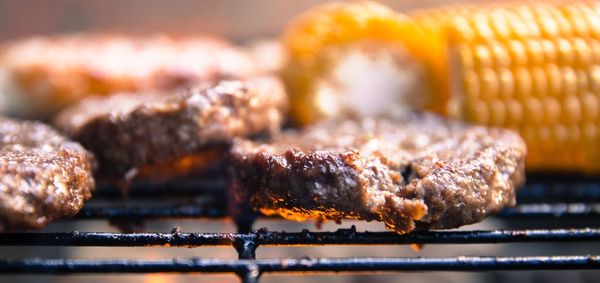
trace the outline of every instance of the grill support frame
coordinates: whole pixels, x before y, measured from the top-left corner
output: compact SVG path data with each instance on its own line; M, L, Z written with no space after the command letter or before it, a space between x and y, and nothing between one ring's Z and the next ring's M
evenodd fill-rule
M0 260L0 273L25 274L62 274L85 273L147 273L160 272L171 273L175 272L190 273L226 273L245 274L249 272L260 275L264 273L329 272L338 272L425 271L445 271L472 272L506 270L565 270L596 269L600 268L600 256L593 255L583 256L539 256L517 257L484 257L478 256L470 257L466 256L437 258L408 257L402 258L332 258L268 259L243 260L220 259L193 259L151 260L95 260L49 259Z
M0 246L72 246L119 247L147 246L182 247L196 248L207 246L233 247L238 253L238 260L200 259L148 260L126 260L28 259L14 260L0 259L0 274L60 274L109 272L118 273L177 272L234 273L244 282L258 282L263 273L300 273L307 272L326 273L337 272L422 271L460 271L517 270L600 269L600 255L501 257L397 258L340 258L256 259L256 249L262 246L389 245L429 244L481 244L571 242L600 242L600 228L568 229L540 229L473 231L441 231L419 232L401 235L391 232L357 232L355 227L329 232L313 232L306 230L295 233L261 230L251 231L256 215L250 212L246 216L235 220L239 233L184 233L176 229L169 233L107 233L85 232L57 233L0 233ZM600 180L551 178L547 180L534 178L519 193L519 205L505 210L497 216L506 219L594 219L600 215ZM183 197L202 195L203 202L154 207L134 205L118 206L87 206L73 219L78 221L97 219L140 223L147 219L196 218L222 219L227 216L224 190L213 187L220 182L198 185L204 189L198 191L194 189L194 183L184 182L181 190L171 187L174 196ZM130 199L137 194L143 198L155 198L157 192L164 192L160 186L150 187L148 192L141 186L134 186ZM100 197L111 199L122 197L119 191L101 188Z

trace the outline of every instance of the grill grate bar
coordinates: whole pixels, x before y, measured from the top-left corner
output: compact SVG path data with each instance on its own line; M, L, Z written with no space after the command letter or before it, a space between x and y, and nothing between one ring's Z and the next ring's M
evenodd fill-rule
M94 260L72 259L0 259L0 274L19 274L126 273L183 272L206 273L233 273L238 275L243 282L257 282L262 273L306 272L310 273L333 272L424 271L543 270L580 269L600 269L600 255L508 257L468 257L424 258L340 258L256 259L256 249L261 246L380 245L435 244L489 244L506 243L581 242L600 241L600 228L570 229L539 229L475 231L438 231L416 232L401 236L392 232L357 232L355 227L329 232L311 232L307 230L293 233L262 230L250 232L255 215L249 211L245 218L235 219L240 233L185 233L175 230L171 233L107 233L85 232L57 233L0 233L0 246L78 246L101 247L141 247L152 246L175 247L189 247L218 246L235 248L240 260L210 259L174 259L156 260L126 259ZM175 218L211 218L220 219L228 217L227 208L226 180L179 180L173 183L162 184L137 182L132 185L127 193L116 187L101 185L95 197L74 219L79 220L104 219L120 225L141 223L145 220ZM497 216L512 219L540 219L570 223L571 219L585 220L595 227L600 213L600 178L537 176L528 176L528 183L518 193L518 206L504 210Z
M80 220L101 219L145 219L168 218L223 218L228 216L226 209L223 204L210 202L205 204L195 204L171 205L151 207L147 206L106 206L98 207L90 206L84 207L74 219ZM498 216L507 218L524 217L551 218L566 217L595 217L600 216L600 203L558 203L552 204L544 203L542 204L522 204L512 208L508 208L502 211Z
M169 233L107 233L85 232L59 233L10 233L0 234L0 246L100 246L109 247L142 246L193 247L206 246L236 246L246 242L252 243L254 247L259 246L314 245L382 245L405 244L468 244L501 243L550 242L600 241L600 229L561 229L472 231L441 231L419 232L403 235L399 235L392 232L356 232L354 228L340 229L334 232L312 232L306 231L295 233L260 231L253 233L242 234L232 233L183 233L179 232Z
M248 272L254 272L256 276L266 272L284 273L289 272L359 272L398 271L466 271L511 270L587 269L600 269L600 256L594 255L585 256L543 256L521 257L472 257L420 258L361 258L277 259L243 260L209 259L136 260L130 259L96 260L62 259L42 259L0 260L0 273L23 274L35 273L40 274L91 273L138 273L171 272L230 273L234 273L243 276Z
M138 206L98 207L85 207L72 219L141 219L164 218L196 218L200 217L209 218L223 218L229 216L222 205L214 204L186 204L184 205L177 205L153 207L143 206Z
M519 203L538 203L541 199L545 202L596 202L600 201L600 183L570 183L566 184L556 183L551 184L537 183L529 183L517 192L517 198Z
M94 198L105 198L109 199L116 198L121 198L125 195L136 197L149 197L156 198L157 195L174 196L196 196L200 195L215 196L225 196L227 185L227 179L219 179L219 177L207 179L189 179L163 183L150 181L137 180L131 184L126 190L124 188L100 182L97 186L97 190L94 194Z
M568 176L553 176L544 175L540 176L529 174L527 183L517 192L517 197L520 203L534 203L543 200L547 202L600 202L600 178L596 177ZM227 180L219 177L207 179L188 179L171 182L160 183L145 181L135 181L127 190L127 194L131 197L142 198L147 197L154 198L158 195L171 197L176 196L196 196L201 195L209 197L224 198L226 195ZM122 199L125 193L123 189L116 186L104 183L100 183L94 197L96 199Z
M580 218L585 217L595 217L600 215L600 203L557 203L555 204L541 203L535 204L526 204L518 205L512 208L505 209L498 215L501 217L515 217L519 218L528 217L556 218L563 217L576 217Z

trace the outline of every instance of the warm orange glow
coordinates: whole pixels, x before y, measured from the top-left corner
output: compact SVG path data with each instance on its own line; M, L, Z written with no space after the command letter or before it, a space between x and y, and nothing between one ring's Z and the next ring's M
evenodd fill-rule
M155 177L159 176L164 178L180 176L184 176L192 172L207 169L212 165L216 164L219 160L223 158L225 152L224 148L215 147L204 150L199 153L192 155L150 166L145 166L140 169L138 176L143 177Z
M169 278L169 276L162 274L148 274L147 276L146 274L143 282L146 283L170 283L175 282L173 279Z

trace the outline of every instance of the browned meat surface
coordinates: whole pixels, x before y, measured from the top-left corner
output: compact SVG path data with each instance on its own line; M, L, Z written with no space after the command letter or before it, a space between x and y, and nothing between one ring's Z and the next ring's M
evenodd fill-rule
M41 228L45 226L54 219L73 216L80 210L84 202L89 199L94 188L94 180L92 174L94 160L92 155L77 143L70 141L48 126L37 122L17 121L5 118L0 118L0 231L9 231L26 229Z
M278 214L291 220L352 218L383 221L388 229L404 234L415 229L430 229L451 228L480 221L487 216L515 203L515 190L524 180L524 160L526 149L522 139L512 131L465 125L449 121L427 114L417 114L403 121L375 120L328 122L316 125L299 132L290 131L282 134L268 145L242 140L236 141L233 150L235 182L232 188L236 201L249 202L252 207L268 215Z
M55 120L55 125L96 154L100 166L99 175L106 177L121 178L139 173L163 171L177 173L191 168L180 168L183 166L203 168L222 160L224 155L214 152L226 152L234 137L246 137L278 130L282 123L287 105L287 97L282 85L277 79L270 77L260 77L244 81L223 81L209 88L192 90L171 94L148 93L144 94L125 94L108 97L97 97L89 98L61 112ZM177 171L163 166L178 166Z

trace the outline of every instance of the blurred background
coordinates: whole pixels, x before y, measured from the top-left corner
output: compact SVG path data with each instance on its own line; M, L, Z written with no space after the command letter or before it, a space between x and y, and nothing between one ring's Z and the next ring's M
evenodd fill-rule
M14 0L0 0L0 40L9 39L32 35L63 32L99 30L136 32L166 32L178 34L195 33L217 34L236 41L242 41L259 37L276 36L291 18L301 12L324 1L308 0L309 1L277 0L241 1L229 0L219 1L199 0L178 0L170 1L150 0L146 1L140 0L90 0L86 1L68 0L49 1L37 0L22 1ZM425 0L419 1L405 0L401 1L380 1L400 11L451 3L486 2L480 1Z
M0 0L0 41L36 35L81 31L120 31L137 33L210 34L222 36L236 42L245 42L253 39L276 37L291 18L313 6L326 1L259 0L249 1L225 0L215 1L199 0L57 0L53 1L39 0ZM510 245L466 245L462 246L436 245L426 246L420 253L407 246L359 247L314 247L258 248L257 258L298 258L308 255L315 257L325 256L330 257L371 256L376 257L486 255L490 256L521 255L599 254L600 246L589 244L532 244L514 244ZM545 272L423 273L368 275L317 275L294 277L283 275L266 275L261 282L364 282L368 280L375 282L511 282L598 282L598 273L593 271ZM233 248L201 248L195 249L173 248L62 248L58 247L26 248L0 247L0 255L4 258L40 257L45 258L140 258L153 259L183 257L213 257L233 259L237 257ZM221 275L151 275L21 276L0 276L0 282L134 282L157 283L184 282L238 282L237 277ZM150 232L167 232L178 226L184 232L235 232L235 227L230 221L198 220L170 220L147 223L146 230ZM41 232L90 231L115 232L119 230L104 221L89 221L82 223L54 223ZM463 229L537 228L549 228L548 223L522 222L506 222L496 219L489 219L481 223ZM405 0L401 1L381 1L400 11L451 3L482 2L478 1ZM270 230L300 231L305 228L315 230L314 223L293 223L262 219L254 228L266 227ZM383 225L349 221L340 226L328 222L321 230L333 230L357 225L358 230L384 230ZM591 223L572 223L570 227L587 226Z

